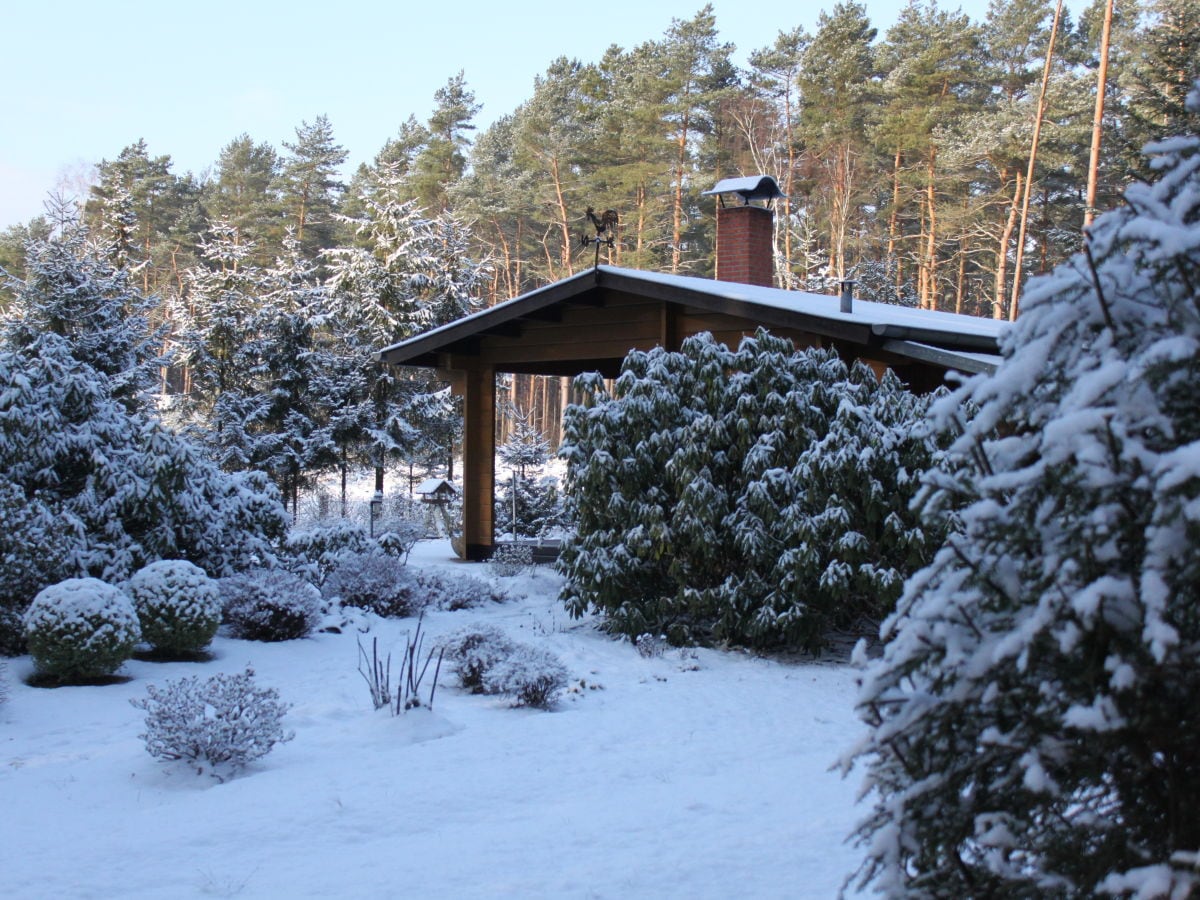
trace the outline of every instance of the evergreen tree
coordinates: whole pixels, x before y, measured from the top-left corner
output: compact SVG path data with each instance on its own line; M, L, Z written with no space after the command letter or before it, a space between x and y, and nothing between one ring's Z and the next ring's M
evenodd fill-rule
M851 262L850 239L870 170L875 163L866 136L873 119L875 66L871 46L876 34L862 5L843 1L830 13L821 12L816 33L805 52L798 83L803 98L801 124L809 155L816 168L818 186L823 195L819 200L828 240L831 270L836 278L843 278Z
M459 72L435 92L436 107L429 120L425 132L427 136L424 145L414 158L410 178L412 192L421 207L432 212L445 212L449 207L448 190L460 179L465 171L470 144L468 133L474 130L473 120L481 107L475 103L474 94L467 88L463 71Z
M59 232L40 239L32 238L25 245L25 278L8 284L15 298L4 320L3 344L13 350L28 350L49 333L63 338L73 358L108 377L112 395L132 410L147 405L160 363L157 353L157 336L151 332L146 315L155 303L130 282L133 276L127 268L114 266L112 245L97 244L71 210L62 210Z
M284 147L290 153L282 159L278 184L287 224L295 230L296 237L305 255L314 259L322 250L335 246L338 205L338 198L345 190L338 171L347 158L347 151L335 141L332 127L327 117L322 114L311 125L305 120L296 130L295 143L284 142Z
M1049 276L1030 282L1017 323L1003 341L1004 360L994 374L978 376L937 407L936 423L952 434L961 431L956 412L967 402L981 410L952 445L947 470L933 474L922 499L926 516L954 522L953 532L929 566L910 579L895 615L884 624L884 656L867 668L859 708L871 731L855 754L869 769L865 793L873 807L857 832L867 856L859 878L891 896L1092 896L1185 897L1200 889L1200 824L1193 813L1200 800L1200 721L1193 702L1200 685L1200 560L1195 552L1200 430L1193 386L1200 363L1200 136L1193 133L1153 146L1158 182L1130 186L1124 207L1095 220L1086 249ZM1192 113L1200 113L1199 87L1191 96Z
M327 394L334 362L321 329L327 315L327 294L318 279L315 265L303 258L298 241L290 234L285 238L283 252L272 267L264 272L262 302L253 327L255 337L252 343L254 388L263 400L250 455L251 467L269 474L292 507L293 518L297 515L300 490L319 468L329 466L333 460L333 447L328 428L329 408L341 398Z
M259 249L259 257L251 260L255 265L266 265L271 260L265 249L279 237L281 211L275 193L279 171L278 155L272 146L265 143L256 144L248 134L242 134L220 150L215 177L208 192L207 207L212 218L224 220L233 228L232 236L235 243L254 243Z

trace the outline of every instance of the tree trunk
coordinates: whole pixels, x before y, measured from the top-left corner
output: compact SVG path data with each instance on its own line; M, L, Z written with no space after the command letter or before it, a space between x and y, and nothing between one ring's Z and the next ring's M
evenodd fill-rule
M1022 280L1022 270L1029 205L1042 124L1044 118L1047 92L1055 43L1062 12L1063 0L1057 0L1055 14L1047 50L1040 93L1036 113L1022 207L1014 268L1013 286L1008 314L1009 321L1015 320L1018 312L1019 297Z
M1097 76L1097 92L1094 115L1088 174L1087 192L1084 219L1084 228L1088 227L1094 219L1098 177L1098 171L1102 134L1111 29L1114 6L1114 0L1106 0L1105 11L1099 54L1099 64Z
M560 175L559 164L557 157L552 157L551 168L558 211L562 245L561 261L566 270L568 276L573 275L572 254L572 241L570 231L570 223Z
M930 309L936 309L938 305L937 258L937 244L936 187L935 183L936 163L936 147L930 147L927 176L928 236L924 255L927 272L925 280L927 293L927 298L923 305Z
M1004 319L1005 300L1007 296L1007 256L1009 245L1016 222L1020 198L1022 191L1022 175L1018 172L1015 178L1015 186L1008 217L999 244L997 254L997 263L993 301L993 318L998 319Z

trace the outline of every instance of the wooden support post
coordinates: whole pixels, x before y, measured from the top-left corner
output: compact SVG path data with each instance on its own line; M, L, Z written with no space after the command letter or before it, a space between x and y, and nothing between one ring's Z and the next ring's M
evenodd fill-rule
M492 366L480 366L467 371L463 380L464 412L463 530L463 548L466 559L480 561L491 557L494 547L495 371Z

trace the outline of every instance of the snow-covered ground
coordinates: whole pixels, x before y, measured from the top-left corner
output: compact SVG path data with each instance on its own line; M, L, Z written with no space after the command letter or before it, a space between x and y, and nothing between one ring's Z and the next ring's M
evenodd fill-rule
M672 650L652 659L596 631L592 622L570 620L556 601L558 576L544 570L502 582L522 599L481 609L430 613L424 626L431 638L484 621L560 656L577 686L549 712L512 708L508 700L466 694L444 670L432 712L421 710L399 717L372 710L366 686L358 672L355 634L326 634L276 645L217 638L210 663L126 662L128 682L100 687L32 688L22 682L32 669L28 657L8 663L9 701L0 708L0 789L6 825L0 833L0 886L12 898L344 897L833 898L859 854L843 842L861 811L853 806L857 779L844 780L829 768L856 737L854 670L830 663L794 664L702 649L692 659ZM292 706L286 722L296 736L225 784L149 757L140 738L144 714L127 701L145 696L146 685L187 676L241 671L250 662L262 687L275 687ZM373 620L370 634L397 659L414 621ZM482 568L452 561L448 543L419 544L409 565Z

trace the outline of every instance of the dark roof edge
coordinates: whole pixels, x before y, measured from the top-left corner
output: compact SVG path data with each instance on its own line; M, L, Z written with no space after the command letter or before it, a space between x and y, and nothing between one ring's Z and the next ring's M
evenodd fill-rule
M925 362L970 374L993 373L1002 359L998 354L959 352L912 341L892 339L884 341L882 349L894 354L919 361Z

